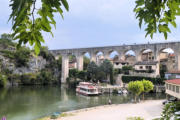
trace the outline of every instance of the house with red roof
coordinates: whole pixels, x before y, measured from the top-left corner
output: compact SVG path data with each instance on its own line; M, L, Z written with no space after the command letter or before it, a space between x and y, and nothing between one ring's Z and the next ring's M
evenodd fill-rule
M177 98L180 99L180 79L170 79L172 80L167 80L165 81L166 89L166 94L168 94L169 95Z

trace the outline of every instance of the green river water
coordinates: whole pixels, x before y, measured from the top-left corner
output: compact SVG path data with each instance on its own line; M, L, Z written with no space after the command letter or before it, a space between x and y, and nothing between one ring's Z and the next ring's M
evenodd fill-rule
M101 105L104 105L108 103L109 97L111 97L113 105L114 104L118 104L131 102L132 96L128 95L125 96L121 95L110 95L106 94L98 96L90 97L86 97L81 95L77 95L74 90L66 89L62 87L58 86L45 86L41 87L33 86L35 87L29 86L23 86L19 87L16 87L0 89L0 120L2 116L6 116L8 120L34 120L41 117L45 116L50 115L54 112L61 112L90 107ZM165 95L160 93L156 94L157 93L150 93L152 94L148 94L144 97L147 99L164 99Z

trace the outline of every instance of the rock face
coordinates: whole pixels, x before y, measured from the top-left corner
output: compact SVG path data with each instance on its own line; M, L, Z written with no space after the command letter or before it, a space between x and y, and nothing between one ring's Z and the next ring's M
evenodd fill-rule
M31 57L30 61L28 62L28 66L30 67L25 67L15 68L13 72L15 74L20 74L31 73L35 73L44 68L47 63L45 59L44 59L40 56L36 57Z
M11 71L13 72L11 73L18 74L33 73L35 73L44 68L47 63L47 62L44 58L40 56L36 57L31 56L30 61L28 63L28 67L19 67L17 68L14 63L7 58L2 55L0 55L0 59L2 64L2 67Z

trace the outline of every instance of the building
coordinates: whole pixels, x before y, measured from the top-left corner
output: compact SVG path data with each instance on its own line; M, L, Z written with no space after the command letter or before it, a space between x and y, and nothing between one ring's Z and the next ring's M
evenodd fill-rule
M146 73L151 74L149 73L154 74L151 76L157 77L159 74L159 63L156 61L140 61L142 62L137 62L134 66L135 72L138 73Z
M169 80L170 79L180 79L180 71L169 71L171 72L166 72L165 74L165 78Z
M142 59L141 57L142 61L150 61L154 60L154 57L152 51L146 51L142 53Z
M165 82L166 88L166 94L168 94L169 95L177 98L180 99L180 79L171 79L173 80L168 80Z
M123 66L125 66L129 65L129 63L125 61L124 62L121 58L120 60L114 60L113 63L113 67L117 69L122 69Z
M125 56L125 61L129 63L129 65L133 66L136 62L136 57L134 55L128 54Z

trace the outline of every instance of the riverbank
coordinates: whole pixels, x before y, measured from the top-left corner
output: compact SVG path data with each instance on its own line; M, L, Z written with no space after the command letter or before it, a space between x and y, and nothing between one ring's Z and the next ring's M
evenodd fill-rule
M58 120L125 120L130 117L141 117L145 119L146 120L151 120L156 117L160 116L162 112L163 106L162 104L163 100L149 100L135 104L132 103L115 105L108 105L95 107L83 109L68 112L62 113L64 114L57 119ZM50 120L50 118L46 118L44 119L40 119L43 120Z

